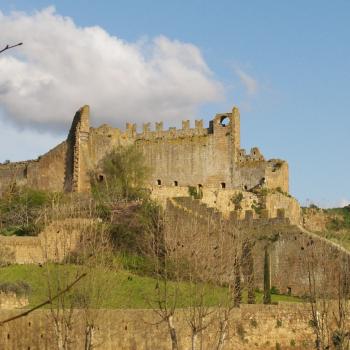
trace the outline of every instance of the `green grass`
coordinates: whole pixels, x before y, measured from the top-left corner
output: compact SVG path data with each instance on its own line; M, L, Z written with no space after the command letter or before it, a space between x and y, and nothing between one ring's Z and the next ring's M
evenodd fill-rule
M158 284L155 278L140 276L124 270L113 271L97 273L96 275L102 278L99 282L103 283L101 289L105 294L103 301L98 306L104 308L151 308L155 301L157 288L162 288L163 284ZM14 265L0 268L0 282L10 282L23 281L29 283L31 290L29 297L30 306L36 305L47 299L47 270L51 271L51 276L57 276L58 270L61 275L65 273L68 277L67 280L73 281L79 272L79 267L72 265L52 265L40 267L35 265ZM196 286L188 282L181 282L179 285L179 294L177 307L187 307L193 304L195 287L204 291L204 301L205 305L210 306L222 305L223 300L227 300L228 290L224 287L220 287L207 284L201 284ZM272 295L272 300L275 302L281 301L294 302L301 302L299 298L281 295ZM168 283L169 295L173 295L176 285L173 281ZM256 302L261 303L263 298L262 293L256 292ZM76 292L88 281L86 280L76 287ZM246 302L246 293L243 293L243 302ZM55 285L55 278L51 277L51 282Z

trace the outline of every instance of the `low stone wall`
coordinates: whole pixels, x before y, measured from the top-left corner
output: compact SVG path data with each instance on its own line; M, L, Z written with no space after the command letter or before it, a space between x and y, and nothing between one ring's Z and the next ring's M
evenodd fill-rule
M8 293L0 292L0 309L13 309L22 308L28 305L29 303L28 297L23 295L24 296L19 296L14 293Z
M255 349L260 350L274 350L278 347L283 350L308 349L313 349L313 336L308 324L310 318L309 313L304 305L293 305L283 304L278 306L246 305L232 311L229 326L229 332L224 350L234 349L247 350ZM166 350L171 349L171 343L166 323L159 323L159 318L153 310L95 310L96 325L94 329L94 348L106 350L153 350L157 349ZM9 350L38 350L45 349L56 350L51 319L47 310L40 310L25 317L17 320L0 327L0 349ZM174 321L181 350L190 348L191 340L191 332L188 324L189 310L178 310L175 314ZM84 333L84 319L83 312L75 311L73 315L73 326L72 349L83 349ZM216 349L218 338L218 324L215 320L203 333L203 349ZM16 313L13 311L0 311L0 320Z
M20 237L16 236L6 237L0 235L0 246L6 253L4 258L2 259L9 260L4 262L20 264L36 263L37 264L49 261L61 262L65 256L76 249L81 234L87 226L92 223L92 220L86 219L65 219L67 220L56 221L47 226L37 237Z

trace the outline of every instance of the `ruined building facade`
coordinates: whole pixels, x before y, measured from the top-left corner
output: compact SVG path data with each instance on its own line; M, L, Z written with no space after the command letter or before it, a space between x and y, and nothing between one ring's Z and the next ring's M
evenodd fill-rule
M288 192L288 164L284 161L276 159L266 161L258 148L253 148L248 155L240 145L240 116L237 108L233 108L231 113L218 114L209 123L209 127L204 127L202 120L195 120L195 127L191 128L188 120L182 122L182 129L171 128L163 131L163 122L156 123L155 130L151 130L150 123L144 124L142 132L138 133L135 124L127 123L125 132L104 124L98 128L90 128L89 106L83 106L75 115L67 140L63 142L36 160L4 164L0 164L0 194L8 183L15 180L16 183L39 189L54 191L68 191L82 192L89 191L90 185L89 173L110 150L114 147L134 144L142 150L152 173L149 186L171 186L176 187L197 186L205 188L222 188L248 190L262 184L268 188L279 188L284 192Z

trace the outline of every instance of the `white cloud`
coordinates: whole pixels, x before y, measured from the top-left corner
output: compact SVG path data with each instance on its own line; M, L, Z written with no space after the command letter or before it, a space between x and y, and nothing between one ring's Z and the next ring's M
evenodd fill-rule
M0 31L3 44L21 42L25 45L0 55L0 103L6 114L15 123L19 125L60 131L67 128L75 111L83 104L90 104L95 124L107 122L117 126L122 126L126 120L138 122L159 120L170 121L185 119L194 115L201 104L220 100L223 90L221 84L215 80L197 46L160 36L153 39L130 43L109 34L100 27L78 27L71 18L59 16L53 6L33 14L20 13L0 14Z
M346 199L342 199L337 203L336 207L344 207L350 205L350 200Z
M258 89L258 84L256 80L250 75L241 69L239 68L235 68L235 72L239 78L241 82L244 86L249 96L250 95L255 95Z

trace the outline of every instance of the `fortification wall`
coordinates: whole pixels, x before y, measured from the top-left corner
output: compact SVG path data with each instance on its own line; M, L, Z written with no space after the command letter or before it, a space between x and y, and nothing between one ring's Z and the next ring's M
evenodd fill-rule
M19 185L27 185L27 170L28 166L32 161L26 161L24 162L20 162L0 164L0 196L3 191L6 191L8 185L14 181Z
M191 262L195 251L196 263L206 274L205 278L216 280L220 279L228 283L232 282L232 277L234 273L235 258L232 252L238 249L237 244L242 247L248 244L251 251L249 260L242 254L242 278L243 284L253 280L254 286L263 289L263 273L265 248L269 250L271 266L271 284L282 292L300 296L307 295L309 290L308 274L311 265L319 287L331 294L335 293L336 279L337 273L341 271L345 263L350 264L350 253L338 245L321 237L311 233L296 225L292 225L289 219L284 217L284 209L278 209L275 217L271 218L271 214L266 209L260 211L260 218L253 210L231 212L230 220L225 220L222 214L213 208L209 208L198 200L180 197L168 201L167 212L169 216L166 240L171 252L173 250L186 261Z
M183 130L170 129L167 131L162 131L160 126L156 132L146 132L136 137L136 144L143 152L146 158L147 163L153 171L151 183L156 184L159 182L164 185L170 186L176 183L180 186L199 185L219 188L223 182L227 187L232 187L234 174L234 164L232 132L232 128L231 124L226 126L220 123L222 116L218 116L214 119L212 128L204 129L201 123L197 122L197 128L191 130L188 123L183 122ZM226 116L231 119L231 113Z
M230 330L225 349L256 350L275 350L278 346L282 349L288 350L301 349L313 349L312 331L309 327L309 313L304 306L282 304L277 306L249 305L244 305L232 311L230 321ZM93 311L95 316L96 325L94 332L95 345L97 349L110 350L120 349L127 350L138 350L171 349L171 343L166 323L158 323L159 319L154 310L107 310ZM49 311L39 310L25 317L4 325L0 329L0 348L5 350L34 349L46 349L55 350L53 329ZM187 349L191 348L190 330L187 323L189 313L185 310L176 310L174 318L174 324L177 330L180 349ZM76 311L73 315L73 348L78 349L84 349L83 342L85 335L83 324L84 316L82 312ZM215 322L203 332L203 349L216 349L218 324ZM0 320L15 314L15 312L1 310Z
M37 237L20 237L12 236L8 237L0 235L0 247L7 250L6 258L9 263L24 264L36 264L43 263L47 261L51 261L60 262L70 253L76 250L79 244L80 235L83 233L85 228L93 222L87 219L67 219L59 221L55 221L48 225Z
M154 131L150 130L150 123L143 124L143 132L137 133L136 124L127 123L125 132L105 125L95 129L90 127L89 106L85 105L76 112L67 140L35 161L4 165L0 165L0 190L14 177L22 184L27 184L32 187L52 191L65 191L86 192L90 191L90 172L95 169L101 159L116 146L122 146L134 144L141 149L145 156L146 164L150 167L152 174L149 185L184 186L201 186L211 188L251 189L264 183L269 188L279 187L284 191L288 192L288 166L285 162L276 160L266 161L257 147L253 148L248 156L244 150L240 148L240 116L237 108L233 108L232 113L217 114L213 120L209 122L209 127L205 128L202 120L196 120L194 128L190 128L190 122L187 120L182 122L182 129L171 128L163 131L163 122L157 123Z
M16 295L16 293L8 293L0 292L0 310L2 309L9 310L13 309L22 308L28 305L29 303L28 297L23 295Z

